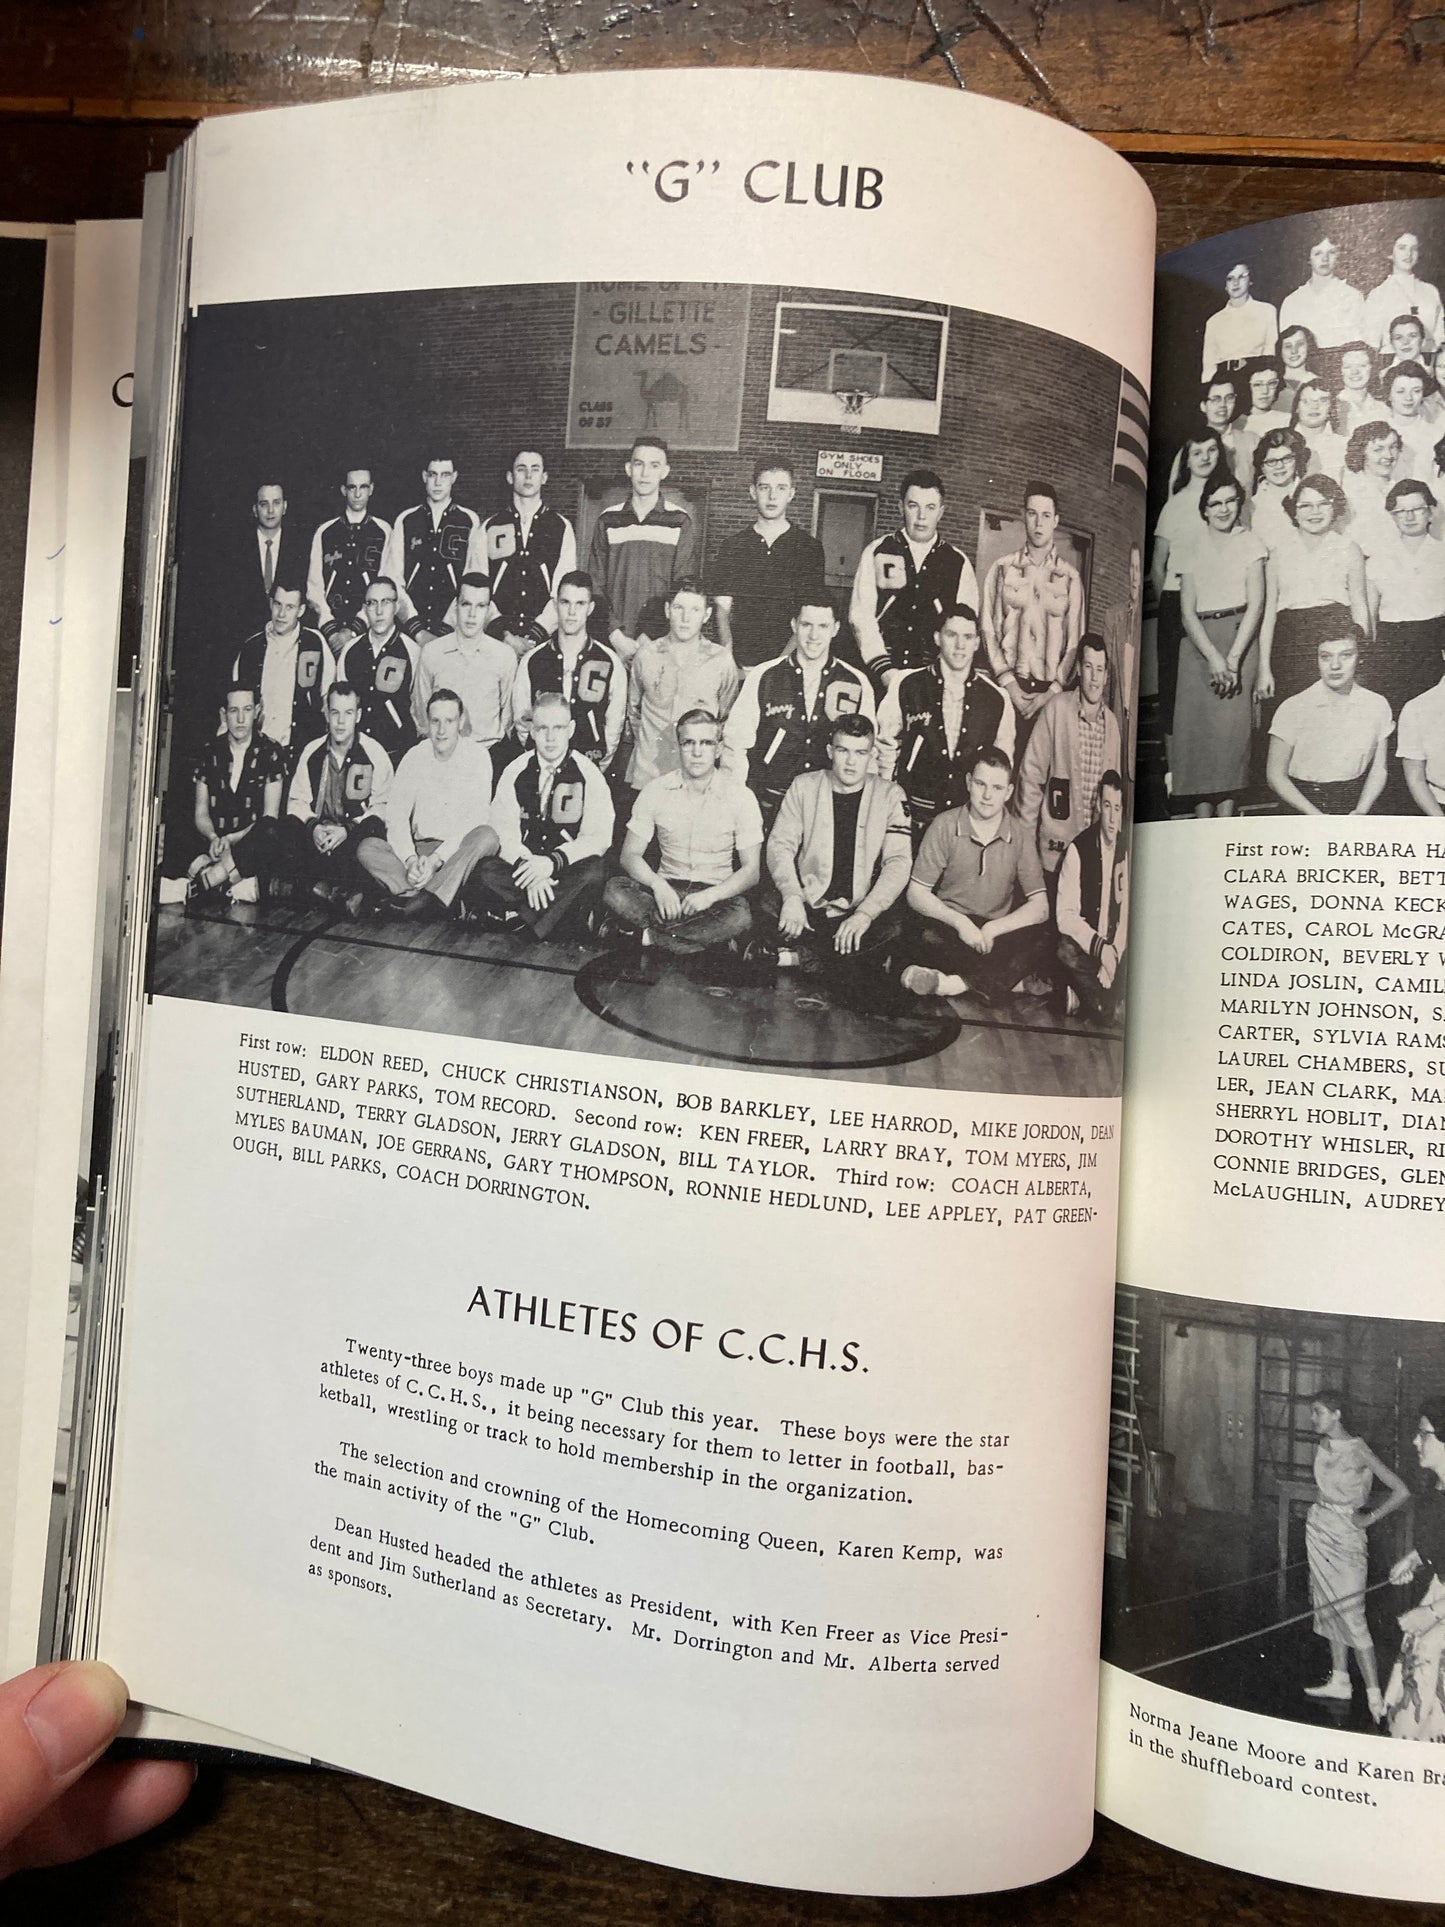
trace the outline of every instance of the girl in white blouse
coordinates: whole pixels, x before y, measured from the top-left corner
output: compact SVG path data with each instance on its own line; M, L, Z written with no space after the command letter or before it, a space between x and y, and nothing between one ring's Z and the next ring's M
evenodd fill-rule
M1293 527L1269 553L1265 573L1265 610L1261 630L1258 690L1261 700L1284 700L1312 684L1318 676L1317 649L1325 633L1335 633L1343 620L1366 632L1368 621L1364 558L1357 544L1339 531L1346 505L1342 488L1325 475L1310 475L1302 483L1285 508Z

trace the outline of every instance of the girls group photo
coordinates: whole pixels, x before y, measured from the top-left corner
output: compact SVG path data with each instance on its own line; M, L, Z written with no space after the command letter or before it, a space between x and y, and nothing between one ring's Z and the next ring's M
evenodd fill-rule
M1192 248L1160 263L1163 366L1152 480L1148 578L1153 609L1155 710L1141 728L1139 815L1152 819L1265 814L1445 814L1445 409L1440 278L1445 269L1445 228L1438 202L1296 217Z

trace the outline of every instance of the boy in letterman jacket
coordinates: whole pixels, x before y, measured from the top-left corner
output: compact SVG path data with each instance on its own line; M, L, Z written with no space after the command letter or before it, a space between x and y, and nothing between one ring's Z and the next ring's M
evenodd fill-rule
M315 612L317 628L334 651L363 628L361 609L367 589L382 571L384 553L391 536L391 525L370 513L369 505L374 485L369 467L347 469L341 489L345 512L320 524L313 536L307 578L306 600Z
M531 713L542 693L560 694L568 703L574 724L573 747L605 773L611 766L622 734L627 702L627 672L610 647L590 635L589 624L595 604L593 584L588 573L573 570L558 580L554 604L556 632L522 657L512 689L512 723L515 731Z
M832 652L840 624L831 603L821 593L803 595L791 621L792 642L785 653L750 670L725 723L723 767L743 777L758 799L766 831L770 830L793 779L804 772L828 767L831 725L842 716L861 714L872 722L875 709L872 685L862 673Z
M426 500L403 511L396 519L383 559L383 572L397 586L400 626L419 646L447 629L449 612L465 570L469 543L480 522L475 512L451 500L457 471L450 458L432 458L422 473Z
M561 579L577 569L577 544L572 522L540 499L548 477L541 452L521 444L513 453L507 473L513 496L508 508L487 518L470 537L465 570L489 576L493 603L487 627L519 657L554 633L557 619L553 598Z
M357 690L361 706L360 728L379 743L394 766L420 738L414 719L414 684L421 656L417 644L396 625L397 591L390 577L380 576L369 587L363 604L364 630L359 638L343 645L336 662L336 676Z
M605 855L614 831L614 810L608 786L593 761L573 748L574 721L570 705L558 691L541 691L533 703L530 726L531 748L504 771L492 800L491 821L499 840L499 854L483 860L465 886L466 902L486 919L524 924L536 941L549 941L582 928L603 884Z
M359 696L351 684L333 682L326 699L326 734L303 748L290 782L282 831L283 862L292 879L326 897L345 896L348 914L358 913L368 881L355 856L362 840L386 835L385 809L393 773L391 763L378 744L358 729Z
M277 583L271 597L272 617L264 629L242 642L231 669L230 684L244 683L257 692L261 731L281 750L288 776L302 747L325 730L324 697L335 673L331 653L319 633L301 622L304 606L301 590Z
M957 603L946 610L936 632L937 660L927 667L910 671L895 683L881 703L878 716L878 771L904 788L914 822L916 843L936 814L967 803L969 774L979 749L995 745L1012 759L1016 729L1014 708L1003 691L975 665L981 642L978 616L971 607Z
M1098 787L1095 821L1072 841L1061 863L1056 910L1058 934L1056 957L1063 981L1061 1001L1065 1015L1081 1012L1098 1023L1110 1023L1117 1014L1123 991L1128 931L1129 867L1122 836L1123 784L1118 770L1105 770Z
M943 540L937 531L945 503L945 486L937 472L922 468L907 472L899 487L902 527L864 547L855 577L848 614L862 661L881 697L902 672L928 664L933 654L933 638L943 611L959 603L979 607L975 570L963 553Z

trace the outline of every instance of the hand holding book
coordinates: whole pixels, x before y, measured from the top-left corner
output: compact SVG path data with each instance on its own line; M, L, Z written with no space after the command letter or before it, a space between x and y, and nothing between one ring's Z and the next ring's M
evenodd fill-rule
M0 1875L80 1858L145 1832L169 1818L183 1802L195 1778L195 1768L187 1762L155 1760L110 1761L102 1758L120 1728L128 1704L125 1684L111 1668L100 1663L61 1662L28 1671L0 1686Z

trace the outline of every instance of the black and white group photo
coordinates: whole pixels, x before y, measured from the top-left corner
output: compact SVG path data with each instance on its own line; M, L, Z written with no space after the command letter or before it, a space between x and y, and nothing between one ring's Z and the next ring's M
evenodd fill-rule
M1191 247L1160 261L1156 318L1156 438L1151 461L1148 634L1141 711L1138 809L1141 820L1257 814L1445 815L1445 331L1439 286L1445 274L1445 204L1413 201L1288 218Z
M834 291L713 284L595 283L359 296L204 310L191 323L182 421L152 991L206 1001L623 1055L863 1077L924 1087L1104 1096L1118 1091L1129 922L1130 751L1141 604L1146 398L1116 363L1040 330L946 306Z
M1103 1656L1138 1677L1220 1705L1333 1730L1379 1733L1410 1741L1445 1741L1445 1326L1419 1321L1320 1314L1232 1304L1120 1287L1116 1303Z

